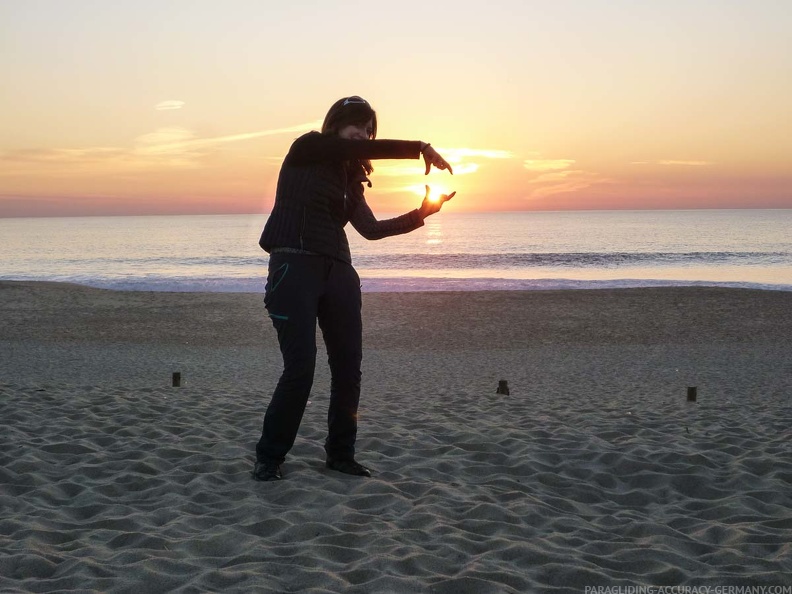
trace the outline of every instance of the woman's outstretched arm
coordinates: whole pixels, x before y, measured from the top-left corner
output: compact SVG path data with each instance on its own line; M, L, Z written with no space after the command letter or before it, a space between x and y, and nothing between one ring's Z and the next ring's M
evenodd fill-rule
M304 165L321 162L341 162L353 160L380 159L418 159L421 154L421 141L389 140L352 140L329 135L324 135L317 132L311 132L297 139L293 144L286 158L287 163L295 165Z
M353 160L400 159L416 159L423 155L427 175L432 166L453 173L451 166L429 143L418 141L378 139L370 140L353 140L312 132L297 139L293 144L285 160L291 165L304 165L320 162L340 162Z
M391 236L408 233L424 225L423 219L417 209L395 218L382 220L377 220L371 209L364 199L360 199L351 215L350 222L357 231L365 238L369 240L376 240Z

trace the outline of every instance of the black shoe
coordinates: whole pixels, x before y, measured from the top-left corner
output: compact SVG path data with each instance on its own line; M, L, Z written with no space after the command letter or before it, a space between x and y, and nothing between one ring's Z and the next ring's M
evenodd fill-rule
M337 459L327 458L326 463L327 468L343 473L351 475L369 477L371 476L371 471L357 462L353 459Z
M259 462L258 460L255 464L252 474L254 479L260 481L265 481L282 480L282 475L280 465L271 461Z

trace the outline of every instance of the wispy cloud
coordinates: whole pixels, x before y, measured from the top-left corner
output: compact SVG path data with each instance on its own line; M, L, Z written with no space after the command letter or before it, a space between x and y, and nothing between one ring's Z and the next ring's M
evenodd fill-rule
M196 140L195 134L191 130L177 127L167 127L136 137L133 142L134 147L132 152L143 155L162 155L175 152L179 152Z
M161 110L159 111L168 110L178 110L183 108L185 104L185 101L171 100L159 102L154 108L156 110Z
M546 159L534 154L533 158L524 160L523 164L524 168L537 175L527 183L530 189L527 198L531 200L542 199L554 195L580 191L597 184L612 182L611 180L597 173L572 167L578 163L573 159Z
M123 153L122 149L111 147L93 147L81 149L33 149L13 151L0 154L0 164L10 165L15 163L19 164L30 163L75 163L81 161L90 161L94 162L116 157Z
M133 139L131 147L103 147L40 149L12 151L0 154L0 175L11 175L30 174L45 168L47 173L71 176L90 172L95 174L158 169L199 167L202 159L226 144L282 134L302 132L320 127L321 121L318 120L289 127L214 137L200 138L191 130L179 127L165 127L139 136Z
M317 128L322 125L320 119L311 122L289 127L237 134L205 138L197 138L191 131L180 128L164 128L137 138L136 144L144 146L159 153L202 150L229 143L244 141L263 137L289 133L302 132Z
M576 160L566 159L528 159L524 161L523 166L530 171L538 171L536 172L562 170L567 169L576 163Z
M671 166L685 166L694 167L714 165L714 162L706 161L684 160L657 160L653 161L640 161L630 163L633 165L648 165Z
M555 182L581 176L588 172L577 170L567 170L565 171L556 171L548 173L544 173L533 179L531 183L537 184Z
M613 181L597 173L579 170L570 170L568 171L558 171L544 174L539 176L530 182L531 190L528 198L534 200L548 197L553 195L579 191L595 185Z

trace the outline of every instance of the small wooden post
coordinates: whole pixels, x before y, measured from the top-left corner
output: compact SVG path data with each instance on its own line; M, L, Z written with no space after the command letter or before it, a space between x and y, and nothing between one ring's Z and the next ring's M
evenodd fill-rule
M172 377L172 386L175 387L180 387L181 385L181 373L179 372L173 372Z
M498 386L496 392L496 394L500 394L509 395L510 393L508 385L507 380L499 380Z
M696 402L697 394L697 387L688 387L687 390L687 401L690 402Z

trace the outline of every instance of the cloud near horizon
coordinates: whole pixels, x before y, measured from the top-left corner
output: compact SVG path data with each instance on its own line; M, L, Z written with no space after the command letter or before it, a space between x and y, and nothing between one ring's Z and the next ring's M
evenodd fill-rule
M576 160L566 159L526 159L523 164L524 168L530 171L535 171L539 172L561 170L567 169L576 163Z
M289 127L260 131L207 138L197 138L191 131L180 128L164 128L137 138L135 142L150 147L146 150L153 150L159 153L190 151L209 148L229 143L288 133L308 131L321 126L321 120L314 121Z
M570 169L577 161L573 159L551 159L533 158L524 160L523 167L527 170L538 175L527 183L531 189L525 199L533 201L543 199L553 195L580 191L597 184L612 183L612 180L597 173L578 169Z
M184 108L185 103L184 101L172 100L166 100L168 101L163 101L156 105L154 109L159 111L168 110L176 110Z
M713 165L716 163L708 161L678 160L657 160L655 161L640 161L630 163L633 165L649 165L672 166L706 166Z
M535 186L527 198L531 200L535 200L549 197L549 196L583 190L594 185L613 182L613 180L605 177L597 173L580 170L571 170L567 171L561 171L544 174L531 181L531 185Z
M319 120L288 127L215 137L199 138L189 129L177 127L164 127L134 138L131 147L106 147L35 149L20 150L0 153L0 176L29 175L44 169L49 174L72 176L85 174L114 173L169 168L197 168L201 159L225 144L288 133L308 131L322 124Z

